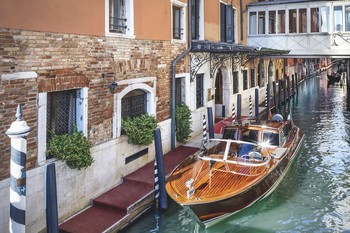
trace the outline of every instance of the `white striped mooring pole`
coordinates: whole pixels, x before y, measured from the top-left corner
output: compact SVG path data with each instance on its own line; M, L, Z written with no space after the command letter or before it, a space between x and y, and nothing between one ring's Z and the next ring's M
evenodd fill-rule
M25 222L26 200L26 163L27 141L27 137L31 129L22 118L22 110L20 105L18 105L16 115L17 120L12 123L10 127L5 133L11 138L11 151L10 174L10 210L9 231L15 233L20 233L25 232Z
M167 195L165 187L165 176L164 163L164 159L162 147L161 133L159 128L154 129L154 137L155 151L156 153L154 166L155 164L155 179L154 183L155 193L155 197L157 201L157 206L161 208L162 209L167 209L168 206Z
M207 131L206 133L207 129L207 126L205 114L203 116L203 144L206 145L207 143Z
M249 101L249 118L253 118L252 102L252 98L250 94Z
M158 170L157 163L156 159L154 160L155 176L154 186L155 190L155 199L158 199L159 197L159 183Z
M231 118L232 124L234 124L236 116L235 118L235 107L233 103L232 108L232 118L231 116L232 120Z

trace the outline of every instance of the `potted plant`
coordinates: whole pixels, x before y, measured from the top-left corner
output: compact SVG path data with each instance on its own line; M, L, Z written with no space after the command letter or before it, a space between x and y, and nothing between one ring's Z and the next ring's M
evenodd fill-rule
M157 127L157 123L154 117L146 114L145 114L135 117L127 117L122 120L122 128L128 137L128 143L139 145L149 145L153 140L153 132L156 127Z
M82 132L78 132L76 126L72 134L68 134L58 135L53 133L51 138L48 142L47 147L47 155L51 155L61 160L66 161L66 164L71 168L75 169L79 169L89 167L93 163L93 159L90 150L90 146L86 137Z
M175 117L176 137L176 141L180 142L181 143L185 143L190 137L191 132L192 134L191 126L192 122L191 117L191 112L188 106L182 103L182 104L176 106L175 113Z

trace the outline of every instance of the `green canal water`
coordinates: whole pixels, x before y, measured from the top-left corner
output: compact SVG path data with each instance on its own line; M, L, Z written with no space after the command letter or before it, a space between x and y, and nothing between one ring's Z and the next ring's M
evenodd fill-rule
M290 107L294 121L304 132L305 138L299 153L299 158L293 165L280 185L271 195L250 207L236 214L222 222L207 229L200 228L190 216L179 206L175 202L170 201L168 210L160 212L153 210L149 211L123 231L127 233L134 232L199 232L210 233L222 232L226 233L249 232L350 232L350 98L345 87L327 87L326 77L316 77L307 80L299 85L298 94L290 103Z

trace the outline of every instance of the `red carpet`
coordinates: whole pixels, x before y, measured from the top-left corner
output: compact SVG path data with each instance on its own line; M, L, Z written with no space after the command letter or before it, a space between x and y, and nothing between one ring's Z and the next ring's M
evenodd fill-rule
M88 209L84 211L68 221L64 223L59 226L61 233L94 233L101 232L105 230L123 217L125 213L118 211L114 209L100 207L96 206L93 206Z
M154 188L154 162L152 161L143 167L125 177L123 183L110 190L93 200L93 206L87 209L59 226L60 232L69 233L82 233L80 232L89 233L102 232L127 215L127 208L135 203L143 197L150 193ZM164 164L165 174L169 174L180 162L198 150L198 148L184 146L180 146L174 150L164 155Z

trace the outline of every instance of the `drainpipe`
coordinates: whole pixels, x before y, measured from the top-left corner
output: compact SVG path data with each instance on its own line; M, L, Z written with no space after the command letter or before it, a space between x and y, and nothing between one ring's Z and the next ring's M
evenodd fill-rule
M191 15L192 11L192 5L191 1L193 0L188 0L188 20L187 18L188 26L188 40L187 49L184 51L179 55L172 61L171 74L171 150L175 150L175 71L177 62L183 58L191 51L192 47L192 37L191 32L192 34L192 29L191 25L192 19Z

